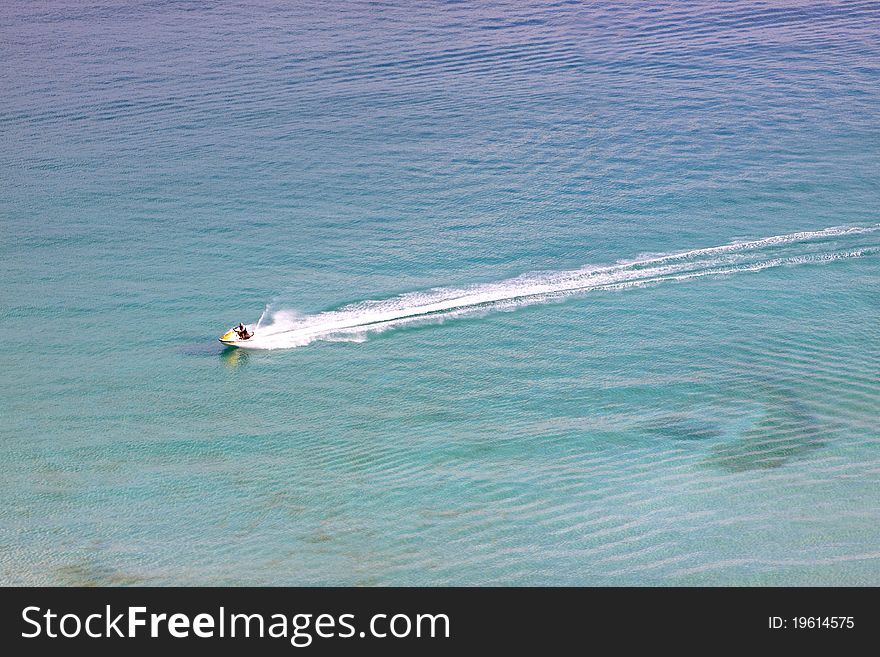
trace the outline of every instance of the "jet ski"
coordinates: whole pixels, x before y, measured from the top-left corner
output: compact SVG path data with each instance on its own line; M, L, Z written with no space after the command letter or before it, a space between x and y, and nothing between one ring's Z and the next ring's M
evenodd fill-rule
M251 346L254 335L254 331L241 324L232 328L218 338L220 342L227 346L246 347Z

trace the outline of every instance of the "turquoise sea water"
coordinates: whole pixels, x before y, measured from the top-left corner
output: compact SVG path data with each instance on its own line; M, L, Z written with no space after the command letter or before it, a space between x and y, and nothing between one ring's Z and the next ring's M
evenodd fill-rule
M317 3L257 2L5 3L0 12L0 292L6 343L0 355L0 582L7 584L880 584L880 4L863 2L525 3ZM255 324L267 350L225 350L215 338L239 320Z

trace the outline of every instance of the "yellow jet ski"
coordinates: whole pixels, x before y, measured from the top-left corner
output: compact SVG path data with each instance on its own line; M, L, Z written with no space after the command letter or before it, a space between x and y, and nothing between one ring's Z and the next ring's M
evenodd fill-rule
M250 346L254 333L252 330L240 323L238 326L231 328L219 338L220 342L226 345L240 347Z

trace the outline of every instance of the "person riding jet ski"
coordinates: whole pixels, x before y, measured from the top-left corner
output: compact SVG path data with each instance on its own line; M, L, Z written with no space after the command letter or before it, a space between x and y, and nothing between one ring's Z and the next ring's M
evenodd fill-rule
M241 323L237 327L233 328L235 332L241 340L246 340L250 338L253 334L249 333L246 327Z

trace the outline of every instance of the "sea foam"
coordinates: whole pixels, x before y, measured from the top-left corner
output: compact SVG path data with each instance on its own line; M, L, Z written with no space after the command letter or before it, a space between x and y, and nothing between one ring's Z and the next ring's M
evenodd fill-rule
M268 305L260 319L251 347L266 349L292 348L323 340L363 341L368 334L415 323L441 322L454 318L552 301L599 290L622 289L676 281L760 271L777 267L831 262L837 260L875 255L880 249L875 237L880 229L879 224L865 227L841 226L815 231L806 231L674 253L642 257L609 265L592 265L574 270L530 273L498 282L455 288L440 288L408 293L386 299L357 302L338 309L307 315L285 308L272 310Z

